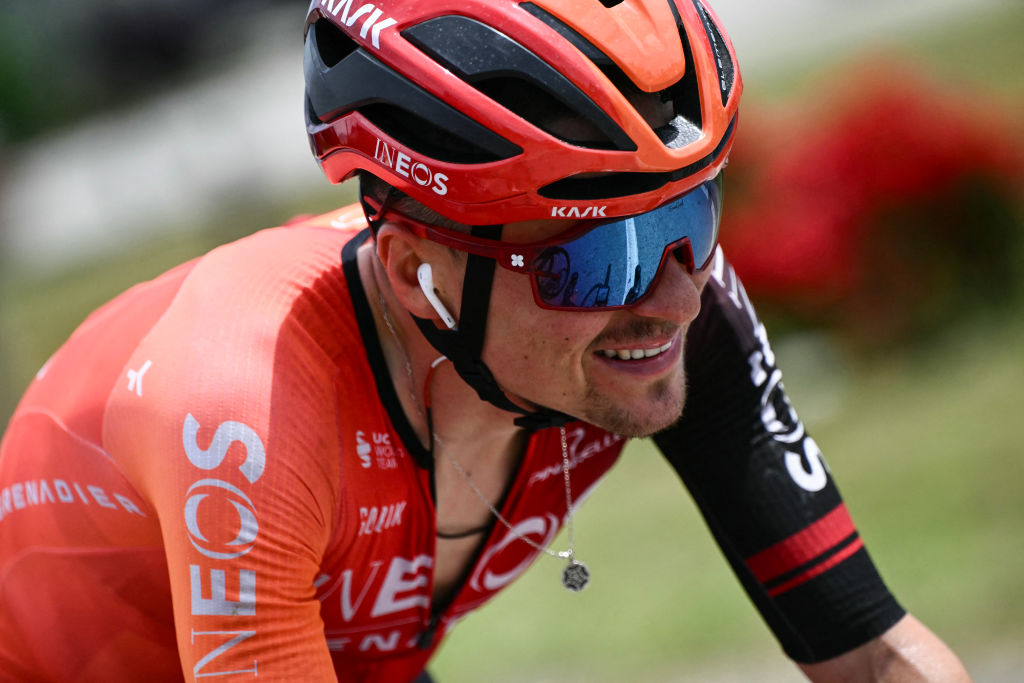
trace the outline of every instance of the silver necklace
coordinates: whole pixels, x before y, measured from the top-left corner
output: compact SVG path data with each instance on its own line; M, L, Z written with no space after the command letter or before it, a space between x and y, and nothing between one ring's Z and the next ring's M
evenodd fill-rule
M573 519L574 509L572 503L570 469L565 426L559 426L566 505L566 520L568 547L565 551L556 551L543 546L520 534L478 488L469 475L451 453L443 445L435 433L431 430L431 452L435 445L440 447L453 467L483 504L487 507L493 516L514 536L535 549L553 557L567 560L561 579L563 586L573 592L580 592L589 584L590 572L586 565L575 559L575 545ZM382 316L386 326L396 345L402 354L410 387L410 395L418 413L430 424L431 420L427 416L413 390L415 384L411 361L400 343L378 282L378 293ZM431 363L432 369L448 358L442 355Z
M569 560L562 573L562 584L568 591L579 592L589 584L590 573L586 565L575 559L575 548L573 518L574 509L572 504L569 460L565 427L559 426L562 456L562 464L566 498L566 521L568 540L568 550L556 551L549 547L545 547L522 535L511 524L477 487L470 476L447 449L441 448L452 465L474 493L500 523L517 538L537 550L554 557ZM433 438L437 445L442 445L435 434Z

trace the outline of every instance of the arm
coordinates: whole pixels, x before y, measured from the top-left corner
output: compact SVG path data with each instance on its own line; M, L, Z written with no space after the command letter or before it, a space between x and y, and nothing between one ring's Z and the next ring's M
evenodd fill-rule
M876 681L891 683L912 683L928 681L934 683L969 683L971 678L957 657L938 637L912 616L908 614L882 635L847 653L823 662L799 665L806 676L816 683L848 683Z
M806 431L789 402L764 331L733 271L718 253L712 266L712 276L703 295L702 311L687 337L688 399L681 421L654 439L684 481L741 584L788 655L807 669L813 680L849 680L831 676L877 658L884 662L915 661L903 644L929 658L946 647L931 647L935 637L910 638L914 624L883 583L847 510L818 446Z
M301 323L322 319L301 309L302 284L281 263L305 273L300 233L265 232L214 252L199 261L126 366L132 368L147 366L144 391L130 391L122 381L108 403L104 442L158 516L181 666L185 680L262 678L326 683L336 681L314 585L334 522L338 481L333 362Z

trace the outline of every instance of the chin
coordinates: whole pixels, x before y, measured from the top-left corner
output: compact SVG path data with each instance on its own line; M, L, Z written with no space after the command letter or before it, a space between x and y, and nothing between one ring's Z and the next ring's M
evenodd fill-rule
M591 395L585 415L582 419L612 433L631 438L641 438L650 436L669 427L681 417L685 399L685 389L682 382L667 381L654 385L648 395L637 401L640 405L629 406L617 399L606 396Z
M626 415L620 415L608 420L593 421L594 424L609 432L628 438L645 438L653 435L669 427L677 421L681 415L681 411L667 416L646 416L642 418Z

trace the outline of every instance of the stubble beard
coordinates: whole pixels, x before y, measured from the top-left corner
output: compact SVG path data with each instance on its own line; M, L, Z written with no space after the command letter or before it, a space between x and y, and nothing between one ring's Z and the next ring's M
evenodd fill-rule
M588 389L586 399L587 410L585 420L609 432L630 438L641 438L650 436L674 424L681 416L685 404L686 392L685 374L681 364L672 375L655 381L648 389L640 407L624 405L614 397L597 391L592 387Z

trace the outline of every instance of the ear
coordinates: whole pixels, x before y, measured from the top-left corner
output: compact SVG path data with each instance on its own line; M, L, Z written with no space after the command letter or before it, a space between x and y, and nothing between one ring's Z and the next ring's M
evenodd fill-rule
M401 304L415 316L433 320L443 327L444 323L422 290L417 271L422 263L431 263L435 292L445 307L458 317L457 306L453 308L451 304L459 302L457 288L446 286L456 282L461 283L461 273L456 272L455 262L448 250L432 242L418 237L396 224L385 222L378 231L376 239L377 254L386 274L392 289Z

